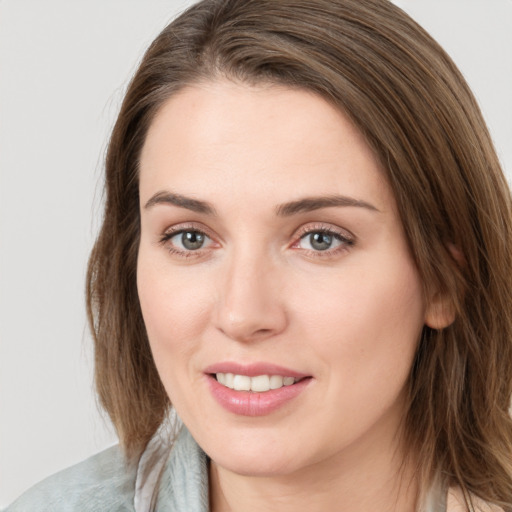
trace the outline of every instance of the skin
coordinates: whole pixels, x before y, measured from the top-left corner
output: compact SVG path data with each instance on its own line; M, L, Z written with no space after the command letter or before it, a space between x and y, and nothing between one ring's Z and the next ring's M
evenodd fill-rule
M215 511L309 510L413 511L417 488L407 465L399 467L406 450L399 436L408 377L423 324L444 324L438 309L425 304L422 286L408 247L392 193L370 148L348 119L321 98L309 92L274 86L252 86L221 80L186 88L171 98L159 111L149 130L142 153L140 174L141 232L137 277L140 302L155 362L168 395L193 436L210 457L211 508ZM278 410L258 418L229 413L213 399L206 381L205 368L222 360L242 363L269 362L313 377L303 392ZM278 206L306 198L335 196L351 198L353 204L282 213ZM198 211L194 203L181 201L181 205L154 199L165 192L209 203L216 212ZM182 246L180 230L206 233L203 246L195 251ZM324 252L316 249L308 232L333 231L332 246Z

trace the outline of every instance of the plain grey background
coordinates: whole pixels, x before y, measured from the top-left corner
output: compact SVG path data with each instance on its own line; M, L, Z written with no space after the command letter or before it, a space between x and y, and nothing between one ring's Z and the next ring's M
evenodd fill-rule
M53 472L70 465L115 442L115 434L97 411L92 385L92 349L86 326L83 292L86 262L101 214L101 170L107 138L128 80L147 45L174 15L192 2L183 0L0 0L0 508L6 505L28 487ZM395 0L443 45L460 67L479 100L506 172L512 176L512 0Z

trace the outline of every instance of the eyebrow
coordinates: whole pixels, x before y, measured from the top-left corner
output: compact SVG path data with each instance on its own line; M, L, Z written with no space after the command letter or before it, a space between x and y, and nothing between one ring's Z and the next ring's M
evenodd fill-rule
M379 212L378 208L367 202L350 197L341 195L329 195L331 196L308 197L280 205L275 209L278 216L286 217L300 213L308 212L323 208L334 207L358 207L367 209L375 212Z
M216 212L213 206L208 202L195 199L179 194L173 193L166 191L161 191L152 196L145 204L144 208L148 209L156 205L163 204L173 205L193 211L198 213L210 215L216 215Z
M329 207L358 207L367 209L376 212L380 212L375 206L367 202L350 197L341 195L329 195L331 196L308 197L282 204L276 207L276 214L281 217L285 217ZM163 204L171 205L183 208L199 213L213 216L217 215L215 208L208 202L191 198L183 195L166 191L161 191L152 196L146 203L144 208L148 209L156 205Z

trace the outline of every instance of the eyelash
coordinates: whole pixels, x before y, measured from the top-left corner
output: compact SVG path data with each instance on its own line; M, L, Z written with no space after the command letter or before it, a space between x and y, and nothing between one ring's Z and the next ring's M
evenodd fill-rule
M302 249L306 254L311 257L328 259L337 256L341 253L348 251L351 247L355 245L355 237L347 231L336 228L330 225L320 224L316 224L314 225L306 225L299 230L297 234L298 240L292 244L291 248L296 248L300 242L309 236L317 233L330 236L332 237L340 243L340 245L332 249L331 248L324 250L314 250Z
M186 258L193 258L202 256L204 252L202 248L195 250L182 250L169 243L172 238L178 235L189 232L192 233L196 233L204 236L213 241L213 237L204 228L200 228L197 226L192 224L190 225L180 225L169 228L159 239L159 243L167 249L171 254Z
M356 241L353 235L344 230L334 228L330 225L320 224L302 226L294 236L295 241L289 247L299 249L299 244L307 237L317 233L330 236L341 244L333 249L320 250L302 249L302 251L311 257L328 259L334 257L343 252L349 251L350 247L354 246ZM200 248L196 250L182 250L169 243L174 237L187 232L199 234L206 237L215 244L213 236L205 229L194 224L174 226L167 230L159 239L159 244L165 247L172 254L184 258L195 258L204 256L204 252L209 248Z

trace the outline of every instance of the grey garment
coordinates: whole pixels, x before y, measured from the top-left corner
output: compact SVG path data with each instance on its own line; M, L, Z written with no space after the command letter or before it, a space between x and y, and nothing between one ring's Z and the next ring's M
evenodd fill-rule
M169 462L165 466L160 481L157 498L155 512L209 512L209 493L208 462L207 457L184 426L170 452Z
M135 512L134 501L138 466L127 466L119 446L115 446L46 479L29 490L4 511L7 512ZM175 442L161 476L155 512L208 512L208 489L207 458L184 427Z
M78 464L49 477L30 489L6 509L6 512L45 512L104 511L121 512L134 511L133 502L135 483L136 467L130 469L125 465L123 455L119 447L115 446L100 453Z

